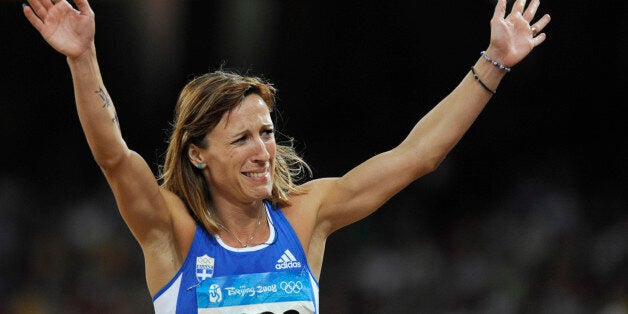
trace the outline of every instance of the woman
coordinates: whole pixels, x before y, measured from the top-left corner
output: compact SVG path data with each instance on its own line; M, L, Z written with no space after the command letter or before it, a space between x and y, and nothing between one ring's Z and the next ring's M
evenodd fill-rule
M505 74L546 39L543 29L551 20L548 14L531 24L540 1L516 0L510 13L506 16L506 0L499 0L491 20L490 44L456 88L416 124L405 140L393 149L375 156L338 178L323 178L296 185L293 177L308 166L288 147L275 143L273 122L270 115L274 102L274 87L257 78L219 71L201 76L188 83L182 91L176 106L175 121L162 174L157 179L144 160L126 146L121 134L115 109L101 78L94 43L94 14L86 0L75 0L76 10L67 1L29 0L23 14L53 48L65 55L72 75L78 114L92 153L111 187L121 214L140 245L145 259L147 285L157 313L217 312L222 313L318 313L318 284L327 236L335 231L367 216L410 183L435 169L471 125L487 103Z

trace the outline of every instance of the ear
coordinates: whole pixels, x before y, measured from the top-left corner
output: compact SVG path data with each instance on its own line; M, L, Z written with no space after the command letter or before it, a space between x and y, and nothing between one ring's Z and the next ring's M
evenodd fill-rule
M204 160L201 154L201 149L197 146L194 144L190 144L188 148L188 157L193 166L193 167L198 168L199 163L200 164L205 164Z

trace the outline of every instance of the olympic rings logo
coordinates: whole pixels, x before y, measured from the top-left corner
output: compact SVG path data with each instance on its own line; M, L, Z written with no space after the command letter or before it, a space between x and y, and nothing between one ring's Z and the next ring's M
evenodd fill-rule
M283 281L280 284L280 288L289 294L296 293L300 293L300 292L303 288L303 284L299 281L296 282L292 281L287 282Z

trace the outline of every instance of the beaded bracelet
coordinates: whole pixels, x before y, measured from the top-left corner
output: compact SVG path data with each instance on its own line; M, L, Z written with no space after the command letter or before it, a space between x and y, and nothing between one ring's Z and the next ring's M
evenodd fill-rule
M492 94L496 94L496 90L490 89L478 76L475 71L474 67L472 66L471 65L471 69L474 79L476 80L480 83L483 88Z
M497 61L493 60L491 57L486 54L486 51L481 51L481 55L483 56L486 61L490 62L501 70L505 70L506 72L510 72L511 70L511 68L505 66Z

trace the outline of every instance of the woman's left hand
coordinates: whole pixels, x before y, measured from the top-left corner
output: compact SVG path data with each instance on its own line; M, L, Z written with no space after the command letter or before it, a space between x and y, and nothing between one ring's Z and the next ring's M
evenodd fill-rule
M499 0L495 8L494 14L490 22L491 26L491 32L490 43L486 53L492 58L509 67L511 67L523 60L535 47L539 45L545 40L546 36L542 31L550 21L550 16L545 14L533 24L532 22L540 3L540 0L532 0L526 8L526 0L516 0L513 5L510 13L506 16L506 0Z

